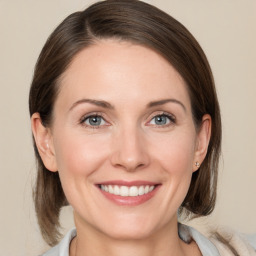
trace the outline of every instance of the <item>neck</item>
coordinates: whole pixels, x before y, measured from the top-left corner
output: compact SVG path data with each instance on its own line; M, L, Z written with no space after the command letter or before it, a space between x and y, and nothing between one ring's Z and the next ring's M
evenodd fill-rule
M84 228L76 222L77 230L77 236L73 240L71 244L70 251L70 256L87 256L85 255L96 256L100 255L103 256L129 256L133 255L148 256L172 256L191 255L191 246L186 244L181 240L179 239L178 232L177 219L176 222L169 223L159 230L152 235L139 239L117 239L106 235L98 230L95 230L92 226L88 225ZM197 255L196 253L192 255Z

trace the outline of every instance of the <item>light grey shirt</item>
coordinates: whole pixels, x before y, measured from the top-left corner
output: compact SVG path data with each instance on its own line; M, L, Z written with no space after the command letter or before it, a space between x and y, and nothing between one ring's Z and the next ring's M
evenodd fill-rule
M219 256L221 255L216 246L207 238L195 229L191 227L181 224L179 224L179 235L182 240L186 242L190 241L192 239L196 242L203 256ZM76 236L76 229L74 228L68 232L59 244L54 247L44 254L42 255L45 256L69 256L69 249L71 240ZM247 240L250 245L256 250L256 234L246 237L248 238Z

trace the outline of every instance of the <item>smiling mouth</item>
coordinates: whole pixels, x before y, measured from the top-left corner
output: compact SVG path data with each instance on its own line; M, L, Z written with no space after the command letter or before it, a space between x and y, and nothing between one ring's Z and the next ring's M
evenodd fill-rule
M153 191L156 187L156 185L150 185L132 186L127 186L121 185L123 186L113 185L99 185L99 186L101 190L113 195L125 197L133 197L145 195Z
M158 183L154 183L149 181L136 180L132 181L116 180L111 181L107 181L101 182L96 185L103 196L117 205L122 206L137 206L143 204L148 201L155 196L158 192L162 184Z

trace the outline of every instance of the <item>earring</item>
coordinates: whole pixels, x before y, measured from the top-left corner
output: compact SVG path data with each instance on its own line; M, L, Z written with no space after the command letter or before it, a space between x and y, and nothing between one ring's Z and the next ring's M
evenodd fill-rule
M195 165L198 169L200 167L200 163L199 162L195 162Z

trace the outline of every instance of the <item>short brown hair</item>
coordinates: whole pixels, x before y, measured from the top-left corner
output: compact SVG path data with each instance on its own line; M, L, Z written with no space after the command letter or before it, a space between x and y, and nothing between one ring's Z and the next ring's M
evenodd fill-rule
M76 12L67 17L51 34L42 50L36 65L29 98L30 115L36 112L40 114L43 125L48 127L51 123L53 107L58 94L59 84L59 78L68 67L75 56L83 49L93 44L98 40L109 38L128 41L151 48L167 59L182 77L186 83L190 98L194 122L196 127L200 127L203 115L208 113L212 119L212 132L207 155L199 170L193 173L191 184L187 195L180 209L195 217L209 215L215 207L218 166L221 140L221 123L220 112L212 73L206 57L199 44L187 29L181 23L162 11L144 2L133 0L109 0L96 3L81 12ZM34 195L35 207L40 229L45 240L50 246L57 243L60 235L59 230L59 214L61 207L68 204L62 189L58 173L51 172L46 169L34 144L38 172Z

